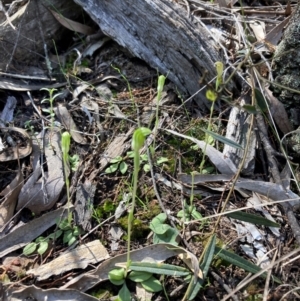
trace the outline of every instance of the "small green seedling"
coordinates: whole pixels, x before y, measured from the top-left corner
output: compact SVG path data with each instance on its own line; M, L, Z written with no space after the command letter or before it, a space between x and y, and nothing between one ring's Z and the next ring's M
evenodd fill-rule
M128 165L125 161L130 158L134 158L134 154L133 151L130 151L126 153L126 156L122 157L123 156L118 156L112 159L110 162L111 165L107 168L106 167L105 172L108 174L113 173L119 170L122 174L126 173L128 169ZM148 156L147 154L144 154L140 155L140 164L143 165L143 169L146 173L150 171L150 166L148 163ZM158 166L163 164L169 161L169 159L165 157L159 157L156 162Z
M199 220L203 219L203 216L199 213L194 205L189 205L185 204L184 209L185 210L181 210L177 213L177 217L186 222L188 222L192 220L192 219Z
M63 235L63 243L68 245L69 246L71 245L78 240L79 235L82 234L82 233L78 226L73 226L69 224L68 219L65 219L61 221L57 221L57 223L58 229L53 233L52 233L46 237L41 236L37 238L34 242L32 242L25 246L23 250L23 254L27 256L32 254L36 252L40 255L43 255L48 249L51 242L51 241L55 241L60 237Z
M106 173L108 174L116 172L118 170L123 174L125 174L127 172L128 168L128 166L125 160L130 157L133 158L133 152L127 152L127 154L125 157L119 156L116 157L111 160L110 163L111 165L107 168L105 170Z
M79 237L82 233L79 227L77 226L73 226L73 225L69 223L68 219L65 219L58 223L58 227L63 231L63 243L68 244L68 246L70 246L77 241Z
M53 89L43 88L42 87L41 91L47 91L49 93L49 97L48 98L44 98L41 102L42 103L49 102L50 106L50 108L45 109L45 108L41 110L49 114L51 118L51 127L55 126L54 125L54 118L55 116L53 104L55 99L60 95L62 94L60 93L54 94L55 91L57 91L57 89L51 88Z
M42 255L48 250L50 242L53 241L54 241L62 235L63 231L62 230L58 230L53 233L49 235L46 237L41 236L36 239L35 242L32 242L25 246L23 250L23 254L26 256L28 256L36 252L40 255Z

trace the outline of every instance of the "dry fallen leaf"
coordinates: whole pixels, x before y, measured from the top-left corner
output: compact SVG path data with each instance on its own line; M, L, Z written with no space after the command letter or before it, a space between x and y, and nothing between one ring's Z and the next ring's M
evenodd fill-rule
M108 279L108 272L116 266L114 265L121 263L125 263L127 259L127 253L119 255L109 259L102 263L94 270L87 273L81 275L73 279L63 286L62 289L68 288L72 288L77 289L81 291L86 291L90 288L103 281ZM152 245L130 252L131 261L141 261L146 258L150 258L155 261L162 262L171 257L176 256L183 253L187 253L186 249L170 244L165 243L159 244ZM192 266L195 270L195 276L199 275L199 268L198 259L193 254L189 253L192 262Z
M78 32L87 35L91 35L97 32L92 28L88 26L75 21L73 21L52 10L50 10L53 15L59 23L68 29L72 31Z
M29 209L33 212L37 214L41 212L52 208L58 199L61 192L64 186L64 179L61 146L61 137L60 130L56 128L48 129L44 139L45 145L45 156L48 167L48 171L43 174L41 172L41 167L36 170L28 181L30 185L25 184L19 196L17 207L18 210L24 207ZM40 143L42 146L42 138ZM45 177L43 179L40 175ZM56 168L50 168L54 166Z
M0 258L10 253L23 247L32 241L39 236L45 231L56 223L56 218L64 218L68 215L68 211L64 206L62 208L49 212L38 218L36 218L31 221L30 222L20 226L11 232L4 236L0 238ZM72 206L69 210L73 210Z
M54 110L57 117L61 123L62 123L66 130L68 130L75 142L85 145L87 143L86 139L82 136L73 119L71 115L66 107L61 105L54 109Z
M73 269L82 269L86 268L90 264L94 264L109 258L109 254L105 248L99 240L95 240L85 244L84 244L73 250L64 253L50 262L42 265L40 267L33 269L27 271L26 274L32 274L37 277L38 281L44 280L54 275L58 275Z
M0 193L0 196L4 196L4 201L1 203L0 208L0 228L4 226L4 224L8 222L12 217L13 216L19 194L23 185L23 175L20 169L12 182Z
M26 146L24 147L14 146L5 148L1 153L0 156L0 162L4 162L21 159L26 157L31 154L32 148L32 144L31 139L27 132L24 129L15 127L11 127L5 128L1 127L0 130L3 132L8 132L6 131L12 132L16 132L21 135L26 142Z
M75 289L68 289L64 290L55 288L51 289L42 289L32 285L21 289L14 287L8 290L3 301L13 301L36 300L40 300L55 301L59 300L72 301L98 301L98 299Z

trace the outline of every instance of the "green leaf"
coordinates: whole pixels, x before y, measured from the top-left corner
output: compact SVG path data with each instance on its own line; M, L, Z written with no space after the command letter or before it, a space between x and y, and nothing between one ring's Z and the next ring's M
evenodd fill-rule
M123 160L120 164L119 169L122 174L125 174L128 168L128 166Z
M150 292L154 292L152 293L158 292L162 290L162 286L159 280L157 279L153 276L152 275L149 279L142 282L141 283L141 284L145 290L149 291Z
M254 264L239 256L232 252L230 252L217 246L215 248L215 255L216 255L222 259L245 270L246 271L254 274L262 270L261 269L261 268ZM278 283L282 283L281 282L277 277L273 277L273 280ZM260 275L261 277L266 278L268 274L264 273Z
M55 94L52 98L52 100L55 100L58 96L62 95L62 93L59 93Z
M243 110L244 110L249 113L252 114L257 114L257 110L256 110L255 106L245 104L245 105L242 106Z
M124 284L125 280L126 279L122 279L120 280L110 280L110 281L112 284L120 286L120 285Z
M46 241L41 242L39 243L39 247L37 251L38 254L42 255L47 251L48 247L48 242Z
M203 274L203 280L202 278L198 278L196 283L193 287L188 297L188 300L193 300L197 295L199 291L203 286L205 279L206 278L213 259L215 250L216 242L216 237L214 234L210 239L206 248L202 263L201 262L200 268ZM192 285L192 284L193 283L189 284Z
M210 166L207 167L202 170L202 174L210 174L214 172L215 168L216 167Z
M73 236L72 230L68 230L64 232L63 240L63 244L64 243L70 242L69 241Z
M200 212L198 212L194 206L192 207L194 207L191 214L194 219L199 220L203 219L203 217Z
M80 228L77 226L76 225L73 229L73 235L75 236L79 236L81 233Z
M244 212L240 211L236 211L238 212L234 212L226 214L229 217L239 220L247 222L254 224L266 226L271 227L280 227L280 225L268 219L261 216Z
M131 263L129 268L133 271L142 271L154 274L163 275L167 275L177 277L186 276L191 273L190 272L189 270L183 267L173 265L169 264L153 262L131 262Z
M76 236L71 236L71 237L68 242L68 246L70 246L74 243L76 242L77 238Z
M150 225L150 229L155 233L159 235L166 233L168 230L172 228L170 225L166 224L153 224L151 221Z
M48 237L49 239L53 239L54 240L58 238L62 235L63 231L62 230L59 230L55 231L56 232L50 234Z
M239 144L225 137L213 132L206 129L201 129L201 130L210 135L215 139L223 143L235 148L242 149L244 148Z
M187 210L180 210L179 212L178 210L177 217L179 218L183 218L183 217L187 218L188 214L186 211Z
M108 273L108 277L111 282L115 285L122 285L124 283L125 279L125 270L122 268L117 268L112 270Z
M156 232L153 236L153 242L154 244L159 243L169 243L174 245L178 245L177 239L178 235L178 230L175 229L171 227L163 234L156 234Z
M128 278L132 281L136 282L140 282L144 281L148 279L152 276L152 273L141 271L133 271L129 274Z
M118 168L119 164L120 163L116 163L109 166L109 167L105 169L105 173L109 174L112 173L116 172Z
M121 301L131 301L131 295L129 290L126 285L126 283L124 283L120 291L119 292L118 297L120 300Z
M71 226L68 220L66 219L65 219L61 221L58 225L59 228L64 231L71 229Z
M129 151L125 154L129 157L127 158L134 158L134 152L132 151Z
M158 157L157 164L159 165L169 161L169 159L165 157L160 157L159 159Z
M41 241L45 241L46 238L42 236L38 236L40 237L36 238L35 242L38 243L43 242Z
M145 172L149 172L150 170L150 165L149 164L145 164L143 167L143 169Z
M266 101L264 97L259 89L256 88L254 89L255 93L256 102L258 106L262 112L266 112L268 111L268 107L266 103Z
M159 214L155 217L153 218L151 223L153 223L155 225L159 224L163 224L167 219L167 217L166 213L161 213Z
M146 154L142 154L141 156L140 154L141 161L148 161L148 155Z
M109 162L112 163L118 163L122 161L124 159L120 156L118 156L114 158Z
M37 245L35 242L32 242L30 243L24 247L23 252L23 254L27 256L35 252Z
M206 275L207 276L209 268L214 256L216 244L216 235L213 235L210 239L208 243L208 245L205 251L205 252L202 263L201 262L200 268L202 271L205 279Z

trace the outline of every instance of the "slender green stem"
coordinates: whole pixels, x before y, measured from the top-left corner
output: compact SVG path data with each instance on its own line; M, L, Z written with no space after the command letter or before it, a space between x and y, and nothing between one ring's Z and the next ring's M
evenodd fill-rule
M205 145L203 151L203 155L202 160L200 166L200 174L202 173L205 161L206 154L206 150L208 142L208 137L209 137L207 133L206 132ZM212 102L211 108L210 110L210 114L208 128L206 128L210 131L211 131L212 123L212 116L214 109L214 103L216 102Z
M139 150L134 149L134 168L133 183L132 202L132 206L129 212L128 221L128 234L127 253L127 271L130 265L130 252L131 234L132 226L134 210L135 206L136 193L137 189L137 184L139 168L140 161L139 158Z

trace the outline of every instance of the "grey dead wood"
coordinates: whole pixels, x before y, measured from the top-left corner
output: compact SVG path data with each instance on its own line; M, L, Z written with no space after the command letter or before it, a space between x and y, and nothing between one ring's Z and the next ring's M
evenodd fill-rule
M71 0L59 1L61 0L38 0L40 1L31 0L27 6L24 13L11 22L15 30L8 24L2 24L8 20L3 11L0 11L0 49L1 53L0 60L0 69L4 70L12 68L13 72L21 71L22 66L37 64L39 60L45 65L44 48L44 41L49 49L53 47L53 40L58 41L65 34L67 30L62 30L62 27L59 23L53 16L49 9L50 8L61 13L64 16L71 19L76 19L82 13L82 9ZM15 14L22 9L22 5L26 5L28 1L24 0L19 6L15 8ZM6 10L10 8L7 1L3 3ZM41 35L40 26L43 33L43 38ZM11 17L14 15L12 11Z
M188 17L185 8L170 0L106 0L102 1L92 0L75 0L89 15L99 26L102 32L130 51L135 56L143 60L169 78L183 94L194 95L201 87L198 80L207 72L207 80L213 79L216 73L214 63L217 61L222 61L222 57L218 51L216 43L209 34L208 30ZM212 104L207 101L204 90L194 98L201 108L207 106L209 109Z

